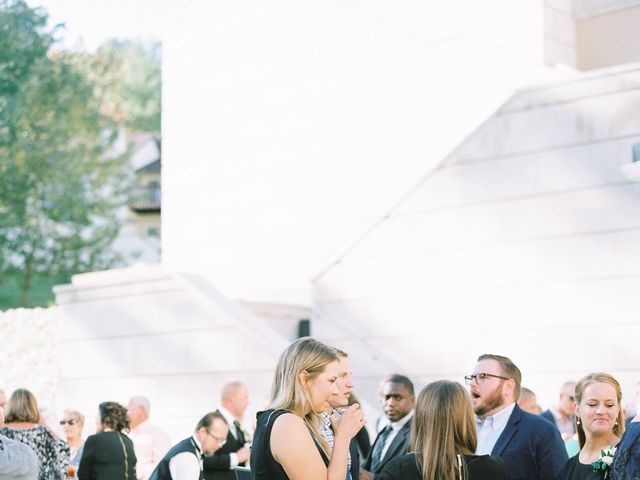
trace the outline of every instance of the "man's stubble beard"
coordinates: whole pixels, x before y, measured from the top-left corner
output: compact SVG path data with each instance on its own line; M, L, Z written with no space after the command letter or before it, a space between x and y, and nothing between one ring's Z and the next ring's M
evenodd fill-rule
M494 410L501 406L505 403L501 395L502 383L496 387L496 388L484 402L473 410L479 416L485 415L486 413Z

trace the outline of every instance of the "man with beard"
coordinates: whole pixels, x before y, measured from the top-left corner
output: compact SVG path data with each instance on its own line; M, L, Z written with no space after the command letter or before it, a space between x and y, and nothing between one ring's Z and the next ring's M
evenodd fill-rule
M410 424L414 414L415 400L413 383L405 376L401 375L391 375L383 385L382 394L384 402L384 412L389 422L378 435L367 458L364 462L359 476L360 480L372 480L391 459L408 452L409 442Z
M471 397L478 427L478 442L476 454L480 455L489 454L502 457L510 466L513 480L545 480L554 479L568 460L567 454L558 430L549 422L538 416L525 412L515 403L519 399L521 388L521 372L509 358L497 355L486 354L479 357L473 374L464 377L470 388Z

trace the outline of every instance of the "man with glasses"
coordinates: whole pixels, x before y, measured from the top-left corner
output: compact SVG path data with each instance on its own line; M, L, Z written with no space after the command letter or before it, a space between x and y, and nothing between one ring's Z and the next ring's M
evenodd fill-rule
M565 442L569 439L576 433L575 422L575 412L576 408L575 397L575 392L576 382L568 381L562 385L557 406L552 407L541 414L542 418L546 419L556 426L560 432L562 437Z
M229 427L223 416L218 412L212 412L205 415L198 423L192 436L180 442L170 449L160 462L151 475L150 480L203 480L203 454L212 454L226 443Z
M471 399L478 427L478 442L476 454L480 455L489 454L502 457L510 466L513 480L545 480L554 479L567 461L568 457L558 430L546 420L523 411L516 403L520 395L521 387L521 374L519 369L509 358L497 355L486 354L479 357L473 373L464 377L470 388Z

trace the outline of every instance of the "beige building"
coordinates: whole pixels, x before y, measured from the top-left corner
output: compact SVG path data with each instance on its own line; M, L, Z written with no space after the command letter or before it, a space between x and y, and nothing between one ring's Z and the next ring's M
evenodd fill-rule
M640 283L640 186L627 176L640 135L640 63L637 21L640 1L515 0L318 2L305 0L225 2L177 1L163 49L162 265L80 276L57 290L61 354L59 404L81 398L86 409L107 397L124 399L136 392L151 397L157 423L174 432L174 440L188 432L197 416L214 404L218 388L227 377L249 380L254 411L262 405L278 351L297 334L297 321L310 315L313 334L351 352L359 392L373 417L379 376L398 369L422 384L435 378L459 379L472 368L476 356L489 351L511 355L524 371L524 380L545 406L552 402L562 381L604 368L619 376L629 397L640 377L633 340L640 333L633 306ZM78 351L89 361L77 366Z

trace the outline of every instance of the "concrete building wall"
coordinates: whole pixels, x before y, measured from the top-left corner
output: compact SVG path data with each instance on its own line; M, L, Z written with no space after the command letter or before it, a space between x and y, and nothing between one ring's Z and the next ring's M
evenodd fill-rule
M640 2L634 2L636 6L584 18L577 18L576 29L578 56L578 67L585 70L632 62L640 62Z
M172 14L172 26L165 40L163 70L163 262L169 269L198 272L229 296L257 301L310 304L312 278L366 231L383 211L387 210L520 87L554 80L565 75L545 66L545 5L538 0L430 1L321 2L301 0L223 2L183 1ZM568 8L558 0L556 11Z
M522 91L508 102L399 205L380 220L377 226L315 282L314 324L319 335L349 351L354 344L371 355L395 360L398 370L408 372L423 383L443 377L461 380L481 353L496 353L511 356L524 372L524 384L538 393L543 406L555 401L561 383L595 370L610 371L624 382L626 398L631 401L640 375L636 340L640 332L635 305L640 282L640 184L626 179L621 168L631 162L631 146L640 140L640 71L637 66L601 72L576 81ZM369 393L375 395L375 379L386 373L371 363ZM348 335L339 325L349 325Z
M174 442L188 436L201 416L219 406L219 391L225 381L234 378L247 382L250 387L251 402L245 421L251 426L255 411L262 407L269 390L277 356L291 339L282 335L274 325L258 319L245 308L224 298L212 287L195 276L179 276L168 274L158 265L138 265L130 268L75 276L70 285L56 287L59 377L56 406L59 411L71 405L88 415L84 432L91 433L95 424L93 416L100 402L110 400L126 403L132 395L145 395L151 400L153 421L170 434Z

